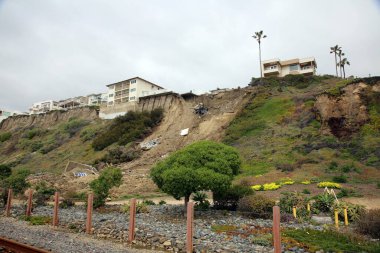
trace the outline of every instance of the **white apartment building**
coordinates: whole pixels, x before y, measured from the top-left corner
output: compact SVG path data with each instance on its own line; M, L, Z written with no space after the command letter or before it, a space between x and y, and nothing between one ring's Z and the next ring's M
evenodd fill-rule
M7 118L11 116L13 116L19 114L19 113L7 110L1 109L0 110L0 122L1 122Z
M299 58L282 61L279 59L274 59L262 61L263 76L266 77L272 76L281 77L292 74L315 75L317 66L316 62L314 57L307 57L309 58L297 59Z
M88 100L88 106L95 105L107 104L108 98L108 93L100 93L98 94L91 94L87 96Z
M62 108L60 106L59 108L58 102L52 100L48 100L46 101L38 102L33 104L31 108L29 108L30 115L31 114L35 114L44 113L53 110L58 110Z
M139 77L135 77L123 81L112 84L107 85L108 89L108 99L107 106L111 106L124 103L131 102L138 102L139 98L145 96L162 93L166 90L162 87Z

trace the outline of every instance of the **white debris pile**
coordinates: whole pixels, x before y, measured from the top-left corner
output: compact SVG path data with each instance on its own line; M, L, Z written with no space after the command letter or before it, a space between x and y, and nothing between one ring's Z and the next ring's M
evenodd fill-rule
M159 138L157 138L146 142L140 143L140 148L143 150L150 150L152 148L157 146L160 142Z

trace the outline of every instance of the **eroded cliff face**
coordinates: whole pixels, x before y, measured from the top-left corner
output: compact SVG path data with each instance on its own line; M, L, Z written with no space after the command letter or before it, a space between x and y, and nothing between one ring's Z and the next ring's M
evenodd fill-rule
M6 119L0 123L0 131L12 131L17 129L21 129L31 127L36 127L49 128L58 124L62 122L67 121L71 118L78 118L90 120L94 120L98 118L98 114L97 110L89 107L84 107L66 111L52 111L45 114L27 115L22 115L11 117Z
M322 133L328 134L330 133L339 138L349 137L353 133L359 131L360 127L366 123L369 119L368 108L368 95L371 94L380 93L380 83L370 85L363 82L350 84L343 88L340 96L336 97L326 94L319 95L316 99L315 107L320 117L321 123L321 129ZM380 101L376 102L380 103Z

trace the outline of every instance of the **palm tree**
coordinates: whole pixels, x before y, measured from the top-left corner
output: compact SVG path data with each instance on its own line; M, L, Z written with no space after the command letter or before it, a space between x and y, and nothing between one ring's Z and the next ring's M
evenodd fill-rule
M342 61L342 56L344 56L345 55L342 50L341 47L338 52L339 59L339 63ZM340 68L340 77L342 77L342 66L339 64Z
M334 53L335 57L335 62L336 72L336 76L338 77L337 60L337 55L338 53L341 49L341 47L340 47L337 45L333 47L330 47L330 54L333 53Z
M344 58L337 64L339 65L342 70L343 68L344 79L345 77L345 65L350 65L350 62L346 59L348 58Z
M258 32L255 32L255 35L251 36L254 38L258 41L259 47L259 53L260 67L260 71L261 77L260 75L261 79L263 76L262 72L261 55L261 40L267 37L266 35L263 35L263 31L262 30Z

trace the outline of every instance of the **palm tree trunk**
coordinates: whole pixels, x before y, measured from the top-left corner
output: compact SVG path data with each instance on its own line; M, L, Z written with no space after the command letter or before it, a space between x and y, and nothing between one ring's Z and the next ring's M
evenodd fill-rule
M345 70L344 65L342 66L344 77L345 80Z
M335 51L335 60L336 74L337 78L338 77L338 73L337 62L337 55Z
M262 70L261 55L261 44L259 41L259 54L260 68L260 77L262 78L263 77Z
M342 68L341 64L340 65L339 63L340 71L340 77L342 77ZM339 59L340 63L341 63L341 55L339 55Z

